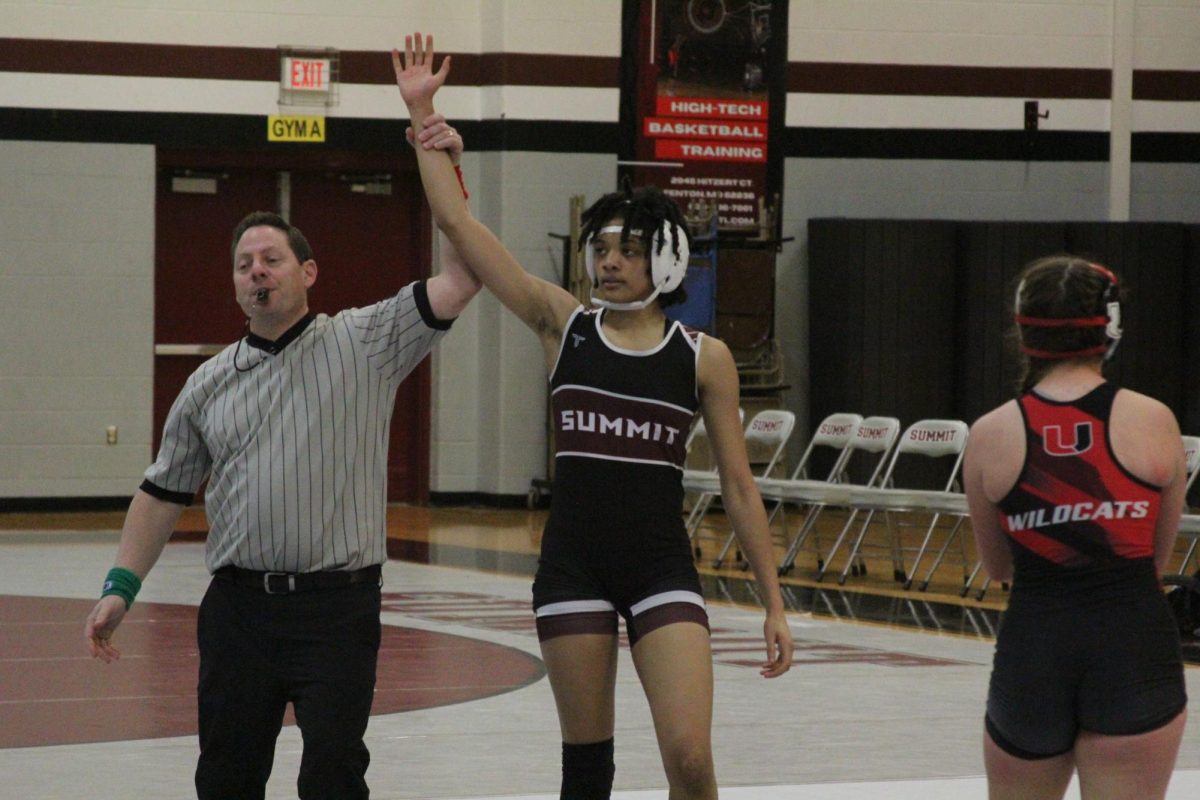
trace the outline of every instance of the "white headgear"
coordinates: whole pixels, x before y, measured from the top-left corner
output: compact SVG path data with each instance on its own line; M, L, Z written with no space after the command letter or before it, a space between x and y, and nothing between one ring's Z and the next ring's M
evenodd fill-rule
M651 270L651 278L654 288L650 295L643 300L624 303L611 302L592 295L591 302L601 307L616 310L636 310L647 307L660 293L672 291L679 287L685 276L690 255L687 233L681 226L665 219L649 244L649 258ZM586 271L594 288L597 282L594 251L592 242L596 236L609 233L621 233L623 229L619 224L599 229L584 246L584 260ZM672 245L672 232L678 241L678 257L674 252ZM628 232L630 237L642 235L640 230L632 229Z

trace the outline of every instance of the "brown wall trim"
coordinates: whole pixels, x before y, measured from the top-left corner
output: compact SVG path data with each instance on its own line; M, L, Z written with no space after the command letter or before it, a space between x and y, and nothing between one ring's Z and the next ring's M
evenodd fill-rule
M1111 92L1110 69L982 67L824 62L793 62L788 65L787 91L825 94L1108 99ZM264 81L278 81L278 51L273 48L225 47L15 38L0 38L0 71L66 74ZM620 87L620 58L514 53L454 54L449 84L472 86L513 85L609 88ZM1200 71L1140 70L1134 72L1134 100L1200 101ZM341 82L348 84L389 85L395 81L386 52L379 51L341 51Z
M1111 93L1110 71L1106 69L975 67L939 65L861 64L830 62L791 62L788 71L788 91L812 93L941 96L1055 98L1108 99Z
M226 47L8 38L0 38L0 70L41 73L261 81L279 80L279 51L271 48ZM452 54L452 71L447 83L461 85L524 85L616 88L619 84L619 58L508 53L504 54ZM340 51L340 82L350 84L389 85L395 82L387 52L383 51Z
M1200 101L1200 71L1136 70L1133 76L1133 97L1138 100L1175 101Z
M605 88L618 88L620 84L620 59L615 57L571 56L512 53L498 54L484 54L478 58L480 73L477 85L515 85ZM453 63L456 69L458 55Z
M235 47L201 47L197 46L5 38L0 40L0 70L64 74L274 81L280 79L277 51L257 48Z

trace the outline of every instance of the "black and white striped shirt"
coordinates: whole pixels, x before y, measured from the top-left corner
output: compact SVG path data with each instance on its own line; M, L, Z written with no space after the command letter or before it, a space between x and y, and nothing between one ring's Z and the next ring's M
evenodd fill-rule
M192 374L169 412L158 457L145 474L142 490L169 502L188 503L207 476L205 503L209 527L205 562L210 572L230 564L253 570L292 572L359 568L386 561L386 484L389 429L397 387L451 325L434 317L422 281L375 305L303 319L274 343L251 334L212 358Z

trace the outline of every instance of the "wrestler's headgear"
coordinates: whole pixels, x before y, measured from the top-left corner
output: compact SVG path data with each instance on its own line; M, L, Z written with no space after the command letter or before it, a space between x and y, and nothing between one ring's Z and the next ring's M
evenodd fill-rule
M598 297L593 293L590 302L601 307L616 310L635 310L645 308L657 298L660 293L668 293L678 288L685 277L690 253L686 231L679 224L664 219L648 245L648 252L653 290L649 296L642 300L623 303L612 302ZM584 247L584 260L587 273L593 287L597 286L597 280L593 242L596 236L612 233L622 233L625 229L620 225L611 225L599 229ZM642 237L642 232L636 228L628 231L628 237Z
M1104 327L1107 340L1105 343L1082 349L1070 351L1046 351L1030 347L1022 341L1020 346L1023 353L1036 358L1047 359L1065 359L1101 355L1107 361L1113 357L1122 335L1118 279L1108 268L1093 262L1085 262L1088 266L1102 275L1106 280L1106 287L1101 296L1095 315L1086 317L1054 318L1029 316L1021 313L1021 300L1025 284L1024 280L1018 285L1014 302L1014 314L1016 323L1022 326L1046 328L1087 328Z

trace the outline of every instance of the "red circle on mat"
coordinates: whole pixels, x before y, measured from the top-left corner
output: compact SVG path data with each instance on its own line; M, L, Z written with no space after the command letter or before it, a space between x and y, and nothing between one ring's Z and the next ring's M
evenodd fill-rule
M77 599L0 596L0 684L3 688L5 725L0 725L0 748L67 744L195 735L197 731L196 687L199 661L196 643L196 606L139 602L130 610L113 640L123 655L119 661L107 665L90 657L83 635L84 621L95 601ZM546 674L541 660L519 649L459 636L383 624L373 715L394 713L479 699L521 688Z

